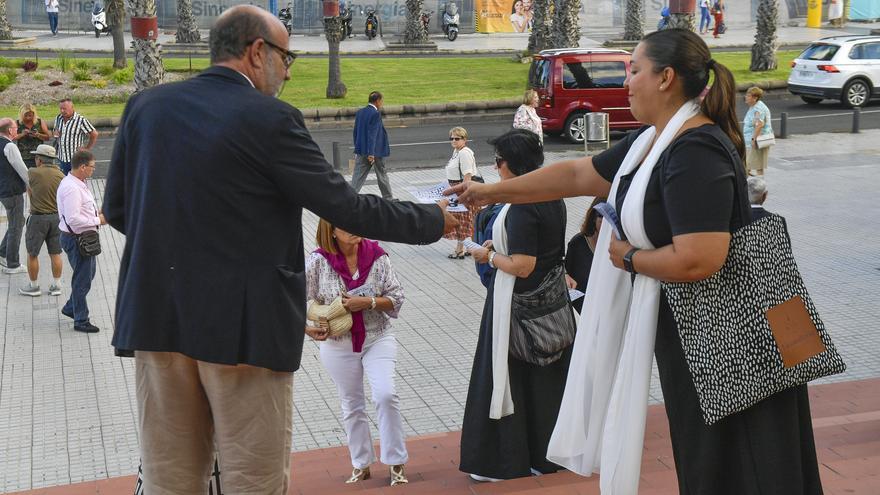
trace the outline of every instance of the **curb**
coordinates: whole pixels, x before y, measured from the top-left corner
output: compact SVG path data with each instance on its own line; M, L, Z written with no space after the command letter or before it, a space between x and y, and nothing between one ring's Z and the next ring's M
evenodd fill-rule
M520 53L519 49L472 49L468 50L375 50L353 51L340 51L341 56L394 56L417 55L441 55L445 56L468 55L490 55L507 56ZM19 52L24 51L44 53L56 53L62 51L73 54L79 53L98 54L105 54L112 56L112 50L98 50L78 48L63 49L55 48L25 46L6 44L0 44L0 52L9 51ZM160 44L163 54L174 55L200 55L209 56L209 48L184 48L176 47L170 44ZM302 56L329 56L329 51L305 51L291 50L296 54ZM126 49L126 54L134 54L134 50Z

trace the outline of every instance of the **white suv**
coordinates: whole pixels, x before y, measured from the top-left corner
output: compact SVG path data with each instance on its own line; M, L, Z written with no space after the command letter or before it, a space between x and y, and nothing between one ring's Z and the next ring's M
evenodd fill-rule
M838 99L844 104L850 107L862 107L873 97L880 97L880 36L836 36L824 38L810 44L791 64L792 69L788 81L789 92L799 96L807 103L816 104L825 99Z

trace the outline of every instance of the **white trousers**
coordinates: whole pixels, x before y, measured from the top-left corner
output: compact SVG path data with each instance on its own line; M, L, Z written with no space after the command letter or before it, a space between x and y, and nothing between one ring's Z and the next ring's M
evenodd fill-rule
M363 377L365 371L372 391L372 399L377 411L380 438L381 462L387 465L406 464L408 456L397 394L394 379L396 363L397 341L393 334L387 333L374 338L368 336L360 353L353 352L351 340L321 342L320 348L321 360L337 387L343 415L343 424L347 434L352 466L363 470L376 460L367 412Z

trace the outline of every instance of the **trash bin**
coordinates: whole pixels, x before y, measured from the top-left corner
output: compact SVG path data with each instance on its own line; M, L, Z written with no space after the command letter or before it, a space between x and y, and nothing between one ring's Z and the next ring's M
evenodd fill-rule
M586 114L585 123L585 152L589 155L609 148L610 137L608 114L601 112L591 112Z

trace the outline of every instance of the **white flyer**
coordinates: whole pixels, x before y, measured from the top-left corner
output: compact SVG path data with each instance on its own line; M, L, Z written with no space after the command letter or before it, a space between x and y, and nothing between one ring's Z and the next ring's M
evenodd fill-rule
M579 290L574 288L570 288L569 291L569 296L571 301L574 301L580 298L585 296L585 293Z
M356 297L371 297L375 295L372 286L366 284L346 291L349 296Z
M435 203L445 199L450 201L446 211L453 212L464 212L468 211L466 206L458 204L456 194L445 196L442 194L444 190L448 189L451 185L446 181L428 187L422 188L411 187L406 189L414 198L416 202L428 204Z
M467 238L462 241L463 248L468 251L474 249L482 248L482 245L479 244L475 242L469 238Z

